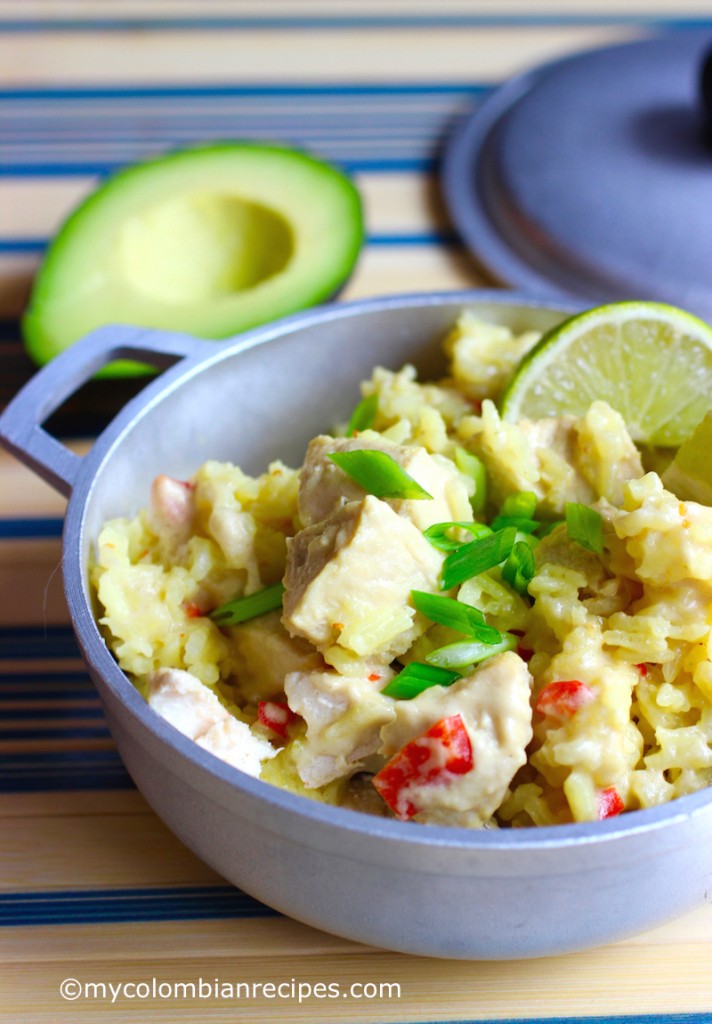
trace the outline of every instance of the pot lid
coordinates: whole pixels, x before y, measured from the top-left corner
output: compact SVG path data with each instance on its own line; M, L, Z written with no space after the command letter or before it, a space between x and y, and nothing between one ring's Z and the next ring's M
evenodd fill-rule
M652 299L676 304L712 320L712 147L705 139L699 85L704 56L712 45L711 32L684 31L587 52L540 67L503 85L468 118L448 144L443 163L443 186L451 217L473 255L504 283L596 304L623 299Z

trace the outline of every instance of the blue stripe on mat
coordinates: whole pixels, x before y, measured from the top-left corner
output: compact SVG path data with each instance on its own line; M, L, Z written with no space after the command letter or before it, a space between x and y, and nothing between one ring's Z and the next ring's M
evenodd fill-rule
M432 246L453 246L459 244L458 238L454 232L434 232L378 234L369 236L366 241L367 245L379 247L398 246L409 247ZM47 238L27 239L0 238L0 253L19 253L42 254L49 243ZM0 539L6 536L14 536L13 530L32 530L32 524L52 524L48 529L57 530L54 524L59 523L61 532L61 520L41 519L20 520L16 519L0 520ZM21 536L36 536L29 532L17 534ZM39 533L40 537L45 533Z
M492 90L490 82L413 83L337 83L264 85L252 83L217 86L183 85L168 86L41 88L0 91L2 160L0 175L12 178L102 176L158 153L213 139L247 138L280 139L285 143L308 149L354 173L431 173L436 167L437 151L454 118L469 110ZM39 238L4 239L5 252L37 253Z
M81 177L110 174L126 166L126 161L112 160L111 161L83 162L21 163L0 165L0 178ZM353 174L365 173L404 174L429 174L435 172L437 165L437 158L425 156L421 158L374 158L357 160L347 159L339 159L339 164L346 173Z
M56 671L51 666L44 672L13 672L0 674L0 697L10 689L21 689L26 692L28 688L49 686L55 688L58 692L67 693L66 687L75 687L85 694L92 691L93 687L89 673L78 671Z
M70 705L60 708L3 708L0 726L0 735L5 732L6 723L30 721L50 722L55 721L59 723L68 719L75 720L103 720L103 711L98 704L94 707L74 707ZM54 727L47 726L37 730L44 732L55 731ZM16 730L9 730L9 736L16 736Z
M34 792L122 790L134 788L134 784L115 750L101 751L65 751L11 754L0 754L0 792L6 793L21 792Z
M48 239L9 239L0 239L0 253L42 253L48 244Z
M0 659L17 659L76 658L80 656L78 646L70 626L17 626L15 627L0 627Z
M349 83L337 82L306 84L302 82L285 82L277 84L249 83L238 83L226 85L194 85L182 84L155 86L67 86L6 89L0 89L0 102L15 103L19 100L41 102L57 100L85 102L89 100L160 99L219 97L277 97L281 99L292 97L318 97L328 99L347 97L389 98L407 96L447 96L465 94L473 96L491 91L492 84L467 80L452 80L448 82L410 82L388 83L379 82Z
M61 537L63 524L63 519L52 517L35 517L31 518L0 518L0 540L15 539L53 539Z
M0 894L0 925L8 926L76 924L198 919L249 918L279 916L276 912L239 890L229 886L215 886L168 889L135 889L104 891L99 890L62 892Z
M20 700L24 702L63 701L76 701L80 700L86 703L88 699L93 699L91 685L81 688L73 689L65 687L53 689L49 686L43 686L30 689L23 685L7 686L0 676L0 702L16 702ZM32 716L38 717L36 710Z
M686 17L649 14L582 14L490 14L421 14L313 15L245 16L147 17L67 18L9 19L0 21L0 33L129 31L138 30L144 31L303 30L331 30L408 28L423 29L473 28L618 26L659 26L669 28L685 28L710 25L710 19L693 15Z
M107 727L67 727L63 728L56 726L54 727L34 727L30 729L3 729L0 733L0 739L13 741L63 740L107 739L111 737Z
M0 340L7 340L16 336L19 330L19 321L15 318L8 318L6 317L0 320Z
M20 701L37 703L51 701L82 701L86 704L87 700L91 698L91 689L60 689L42 688L30 691L22 687L5 687L0 679L0 704ZM34 710L31 717L36 718L44 718L48 717L45 713Z

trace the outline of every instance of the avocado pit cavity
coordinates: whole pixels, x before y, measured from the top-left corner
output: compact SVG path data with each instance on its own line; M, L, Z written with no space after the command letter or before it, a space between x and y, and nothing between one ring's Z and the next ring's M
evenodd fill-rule
M121 226L116 247L120 274L133 290L170 305L188 305L213 300L257 286L285 269L293 252L293 236L289 225L280 214L264 205L247 200L237 195L197 192L180 194L154 204L129 217Z

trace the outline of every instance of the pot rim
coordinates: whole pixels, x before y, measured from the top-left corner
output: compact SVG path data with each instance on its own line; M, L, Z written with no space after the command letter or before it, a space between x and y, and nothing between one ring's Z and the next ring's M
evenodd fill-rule
M476 829L423 825L382 818L314 801L253 777L216 758L162 719L144 700L126 674L119 667L102 638L85 587L85 568L82 563L87 513L98 472L137 418L147 414L165 395L186 384L197 373L240 352L309 326L365 313L404 308L472 304L542 308L568 314L579 311L582 305L553 296L498 289L468 290L390 295L315 307L222 341L198 343L196 353L180 360L132 399L100 434L89 453L82 459L70 497L64 523L62 562L66 596L72 624L85 661L139 726L216 783L229 786L256 800L305 823L383 841L405 843L412 848L449 848L465 851L538 851L598 845L663 830L706 812L712 813L712 786L652 808L637 810L604 821L517 829Z

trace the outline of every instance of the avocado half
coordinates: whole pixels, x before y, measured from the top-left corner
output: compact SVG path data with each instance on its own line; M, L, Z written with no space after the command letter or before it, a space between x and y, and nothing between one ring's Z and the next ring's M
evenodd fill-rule
M359 194L349 179L332 166L302 152L281 146L236 142L186 149L128 168L111 177L70 215L49 247L37 275L23 321L23 335L29 356L41 366L94 328L104 324L121 323L177 331L207 338L224 338L332 297L352 271L363 241L363 216ZM122 362L105 369L103 376L125 376L140 372L137 364Z

